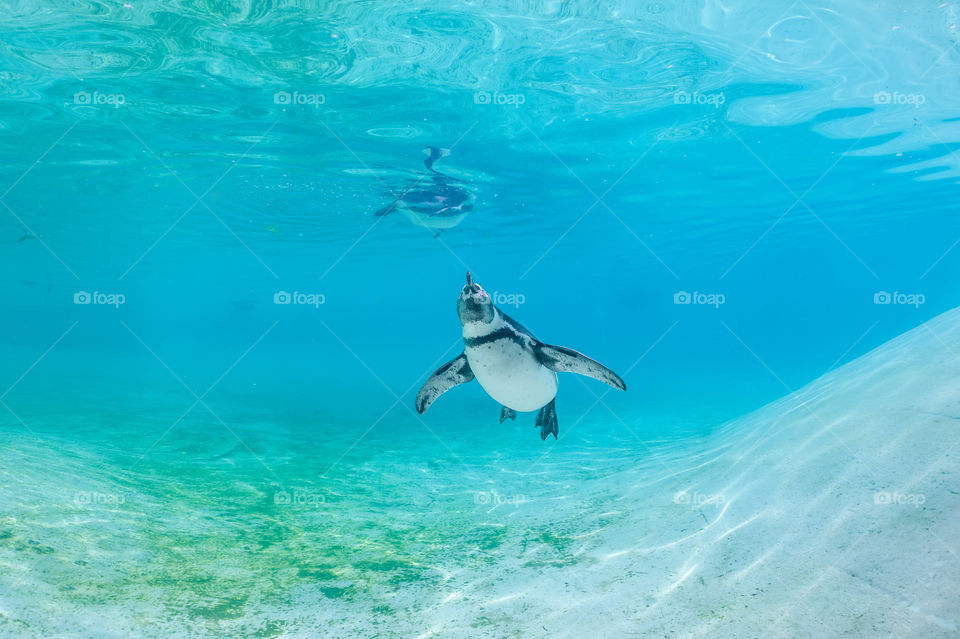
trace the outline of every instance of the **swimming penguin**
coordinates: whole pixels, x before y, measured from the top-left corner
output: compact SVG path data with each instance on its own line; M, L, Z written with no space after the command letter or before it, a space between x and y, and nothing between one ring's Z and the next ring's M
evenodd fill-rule
M442 230L457 226L474 208L475 199L473 194L461 181L438 171L432 167L436 161L449 155L449 150L431 146L423 150L428 156L423 162L429 174L416 180L411 180L395 199L388 205L375 212L375 216L384 216L396 211L401 212L415 224L429 228Z
M555 402L558 385L556 372L572 372L591 377L621 390L627 390L624 381L611 370L594 360L574 350L541 342L526 329L495 306L490 297L472 278L468 271L465 284L458 299L457 310L462 326L465 349L458 357L442 366L430 376L417 395L415 407L422 415L441 394L453 387L476 379L488 394L502 405L500 422L516 418L516 411L525 412L539 410L536 420L542 441L551 433L557 439L558 429Z

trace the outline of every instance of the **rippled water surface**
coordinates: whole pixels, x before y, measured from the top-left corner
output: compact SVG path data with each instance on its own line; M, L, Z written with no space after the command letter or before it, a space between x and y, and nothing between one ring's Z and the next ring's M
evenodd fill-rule
M957 318L950 314L874 352L877 347L956 306L960 116L960 6L955 2L513 2L5 2L0 17L0 636L523 637L550 636L956 636L958 623L954 372ZM420 417L413 398L431 371L463 350L454 304L468 269L502 308L546 342L583 350L624 377L626 394L569 373L560 376L558 439L541 442L531 413L498 424L499 406L474 383L453 389Z

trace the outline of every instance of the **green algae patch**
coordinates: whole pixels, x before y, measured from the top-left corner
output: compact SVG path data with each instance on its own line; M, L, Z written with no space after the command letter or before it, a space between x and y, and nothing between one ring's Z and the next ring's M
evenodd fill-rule
M577 541L576 537L559 532L552 528L538 532L531 531L529 542L525 539L522 545L525 551L529 543L533 543L534 553L536 557L525 562L523 566L533 568L553 567L557 568L566 567L593 561L592 559L582 556L577 556L570 551Z
M531 560L524 563L524 567L531 568L543 568L545 567L560 568L572 566L581 562L575 557L571 555L555 559Z
M249 597L245 595L238 595L233 597L225 597L210 605L202 606L193 606L188 608L188 613L195 617L205 618L214 621L238 619L244 615L244 607Z
M54 548L46 545L41 544L34 540L27 540L27 548L32 551L39 554L51 554L55 552Z
M560 534L550 530L548 530L536 536L536 540L545 545L549 546L558 551L566 551L573 542L573 538L569 536Z
M336 612L360 606L380 623L389 624L411 612L407 606L396 606L395 594L436 590L458 570L478 570L495 564L525 541L538 548L530 558L558 560L555 556L573 543L565 537L538 536L540 530L519 526L486 511L459 507L461 491L414 486L398 475L397 491L367 491L366 471L341 464L342 473L315 481L315 454L300 468L287 467L278 482L261 480L262 468L251 462L229 467L185 465L178 460L163 465L153 457L127 479L137 496L122 513L97 513L106 521L117 521L116 530L104 529L95 540L56 549L63 557L62 596L74 604L91 606L135 596L138 602L167 611L166 617L190 620L212 636L228 635L270 638L284 636L298 622L273 618L265 613L316 597ZM16 549L32 555L54 551L21 537L18 522L0 520L0 550ZM300 494L325 496L319 506L297 498ZM136 553L126 542L137 539ZM422 494L435 495L426 505ZM276 497L290 495L289 503Z
M269 620L265 622L263 626L254 631L250 636L251 636L257 639L268 639L281 636L285 634L287 625L285 622Z
M8 530L4 530L0 532L0 547L8 548L16 552L30 552L42 555L53 554L56 550L52 547L31 539L24 540L23 538L15 536L13 532Z
M508 528L504 525L494 524L477 526L464 536L466 543L480 550L485 551L495 550L503 545L508 537Z
M350 599L355 589L353 585L343 586L344 587L332 586L322 586L318 589L327 599Z
M396 612L391 606L385 604L381 604L371 608L371 613L375 615L395 616Z
M297 572L297 576L307 580L324 581L333 581L342 578L330 567L317 567L303 566L298 568Z
M363 570L378 572L390 572L405 569L411 566L409 562L393 559L387 559L380 561L359 561L353 563L354 567Z

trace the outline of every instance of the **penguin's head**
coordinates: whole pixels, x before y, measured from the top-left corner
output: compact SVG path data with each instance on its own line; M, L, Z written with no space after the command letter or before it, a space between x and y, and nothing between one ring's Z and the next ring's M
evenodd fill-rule
M457 302L457 311L462 324L477 322L488 323L494 320L496 312L490 295L478 284L474 283L468 271L466 284L463 288Z

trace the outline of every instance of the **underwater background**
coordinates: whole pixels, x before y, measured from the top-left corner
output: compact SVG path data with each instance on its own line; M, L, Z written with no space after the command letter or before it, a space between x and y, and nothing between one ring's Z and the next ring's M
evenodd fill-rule
M960 578L955 389L960 318L944 313L957 306L960 53L957 2L456 2L131 2L5 2L0 12L0 635L15 637L241 636L314 637L957 636ZM454 388L421 417L412 400L431 371L463 350L455 303L468 269L501 308L546 342L577 348L623 376L626 394L574 375L560 375L558 439L541 442L530 413L499 425L499 407L476 383ZM410 192L436 197L436 177L423 165L428 147L450 150L433 167L472 200L472 210L440 220L380 210Z

